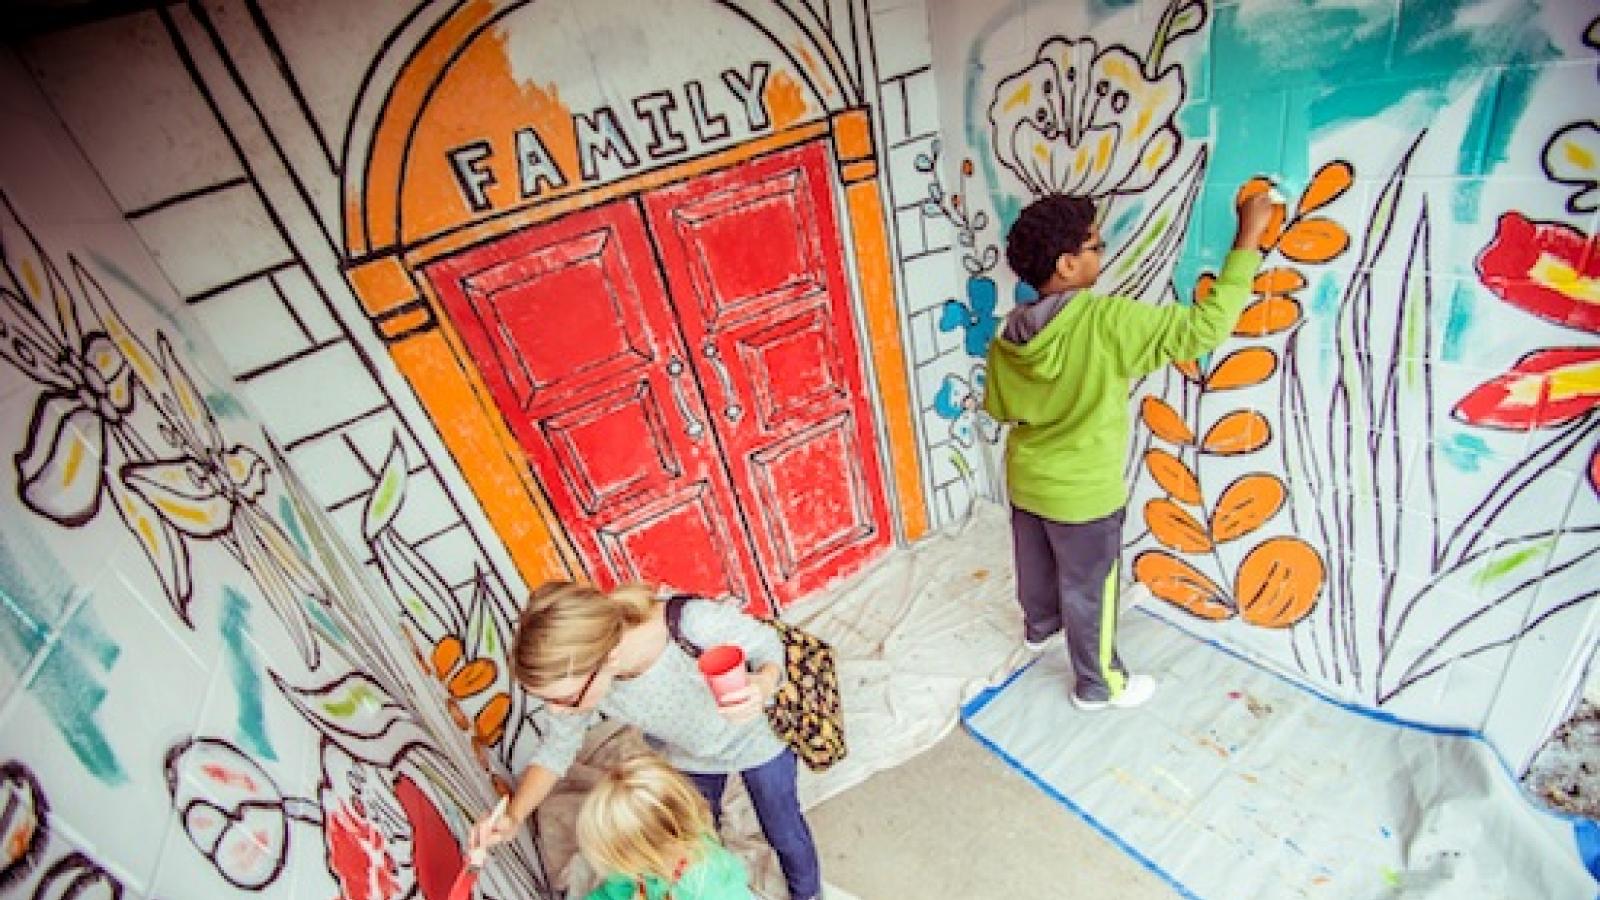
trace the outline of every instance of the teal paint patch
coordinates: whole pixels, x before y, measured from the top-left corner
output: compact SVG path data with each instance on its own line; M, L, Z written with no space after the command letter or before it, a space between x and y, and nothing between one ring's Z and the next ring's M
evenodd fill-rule
M322 629L331 637L343 643L348 643L347 636L327 614L320 604L307 600L302 601L302 605Z
M267 734L258 665L252 646L248 639L250 629L248 619L249 601L230 585L223 588L223 605L220 630L226 648L230 677L238 700L238 715L236 724L240 741L260 756L273 761L278 758Z
M1317 318L1330 320L1336 317L1344 286L1337 275L1325 272L1318 280L1317 288L1312 298L1310 313Z
M1135 197L1130 197L1131 202L1126 210L1116 216L1108 231L1102 232L1101 239L1111 243L1119 243L1123 236L1130 232L1137 224L1145 210L1145 204L1141 198Z
M308 542L301 528L294 504L290 498L286 496L279 499L279 514L283 524L294 541L302 557L307 560L311 559L312 553Z
M1500 85L1475 107L1456 163L1466 175L1486 174L1502 161L1538 74L1536 66L1560 55L1544 33L1539 10L1510 6L1508 21L1459 26L1463 12L1477 0L1434 0L1428 3L1374 4L1364 9L1320 7L1307 0L1291 0L1268 12L1231 5L1215 8L1211 30L1212 97L1205 107L1213 143L1212 183L1234 185L1260 171L1277 171L1289 187L1302 186L1309 179L1307 151L1318 135L1339 126L1377 118L1418 131L1463 89L1459 77L1504 66ZM1207 233L1218 233L1231 213L1211 206L1204 211ZM1453 212L1459 217L1476 212L1478 186L1472 186ZM1185 126L1199 126L1201 113L1193 108L1181 114ZM1282 111L1265 106L1285 99Z
M126 783L127 777L95 717L106 693L98 675L111 669L121 652L95 617L91 599L85 598L73 612L72 605L81 596L63 566L34 534L5 527L0 547L0 659L19 676L36 663L38 667L25 688L36 700L80 762L95 777L111 785Z
M214 414L229 419L248 419L252 418L241 402L234 395L220 391L214 391L206 395L205 402Z
M94 717L107 693L71 646L64 640L48 651L42 665L28 687L81 764L95 777L109 785L125 784L128 778L111 746Z
M1479 172L1488 175L1509 159L1509 145L1517 131L1516 123L1526 109L1540 73L1535 68L1507 68L1500 72L1494 90L1485 89L1474 106L1467 132L1469 139L1463 141L1461 165L1463 172ZM1461 184L1453 210L1458 223L1476 222L1480 217L1480 199L1485 180L1471 180ZM1482 140L1475 146L1470 136L1482 134Z
M1458 283L1451 295L1444 328L1441 350L1441 358L1446 361L1458 361L1462 358L1468 330L1472 324L1472 313L1475 303L1475 290L1466 284Z
M1474 474L1480 471L1483 459L1490 455L1490 449L1482 439L1474 435L1457 433L1438 443L1440 452L1447 462L1459 471L1466 474Z

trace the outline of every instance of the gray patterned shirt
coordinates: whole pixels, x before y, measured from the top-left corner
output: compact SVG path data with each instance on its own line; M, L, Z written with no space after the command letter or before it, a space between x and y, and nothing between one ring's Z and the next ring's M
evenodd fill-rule
M538 703L530 713L545 738L517 761L518 773L532 763L563 776L580 750L586 732L598 719L599 713L641 729L652 746L680 771L698 773L734 773L758 766L776 756L785 746L773 733L763 715L738 725L719 716L716 703L693 659L670 639L657 660L632 679L616 680L594 711L563 714ZM782 646L774 628L732 607L710 601L696 600L685 603L680 624L685 639L702 649L725 643L742 647L752 671L768 663L782 664Z

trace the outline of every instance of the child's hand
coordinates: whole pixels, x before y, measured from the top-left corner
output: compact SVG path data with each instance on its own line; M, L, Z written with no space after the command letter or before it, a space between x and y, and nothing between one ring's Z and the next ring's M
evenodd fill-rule
M470 858L480 858L476 854L483 854L493 847L510 840L515 834L520 825L509 816L504 814L504 806L498 806L483 819L475 823L469 832L468 853Z
M762 714L765 697L758 683L753 678L750 683L725 695L717 707L719 715L730 722L737 723L747 722Z
M1262 239L1274 213L1274 206L1282 202L1273 199L1270 191L1262 191L1247 198L1241 203L1238 212L1238 227L1233 245L1234 249L1258 249Z

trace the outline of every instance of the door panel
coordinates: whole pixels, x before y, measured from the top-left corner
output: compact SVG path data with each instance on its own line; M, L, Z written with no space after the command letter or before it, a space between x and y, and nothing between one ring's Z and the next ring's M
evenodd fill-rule
M707 430L707 415L635 205L621 200L525 230L426 267L427 274L508 425L524 449L595 582L603 587L642 578L764 609L768 603L744 540L739 540L734 495L716 444Z
M879 458L845 284L827 158L819 144L770 156L646 195L647 213L716 434L726 453L733 485L746 516L759 565L778 602L787 603L855 569L887 549L891 537Z

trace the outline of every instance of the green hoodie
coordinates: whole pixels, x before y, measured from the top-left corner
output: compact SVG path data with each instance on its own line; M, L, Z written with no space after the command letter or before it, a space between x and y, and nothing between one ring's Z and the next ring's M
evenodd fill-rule
M644 877L644 900L748 900L753 896L748 886L748 873L742 860L713 839L707 838L703 844L704 854L672 885L653 875ZM638 878L613 873L597 888L587 895L586 900L637 900L640 896Z
M998 336L989 347L985 409L997 420L1016 423L1007 440L1006 469L1011 500L1017 507L1054 521L1077 523L1099 519L1126 505L1128 493L1122 472L1130 436L1129 390L1131 380L1175 361L1193 360L1216 348L1228 336L1251 293L1251 282L1262 260L1254 250L1232 250L1226 259L1211 296L1201 304L1153 306L1133 299L1078 292L1035 336L1019 344Z

